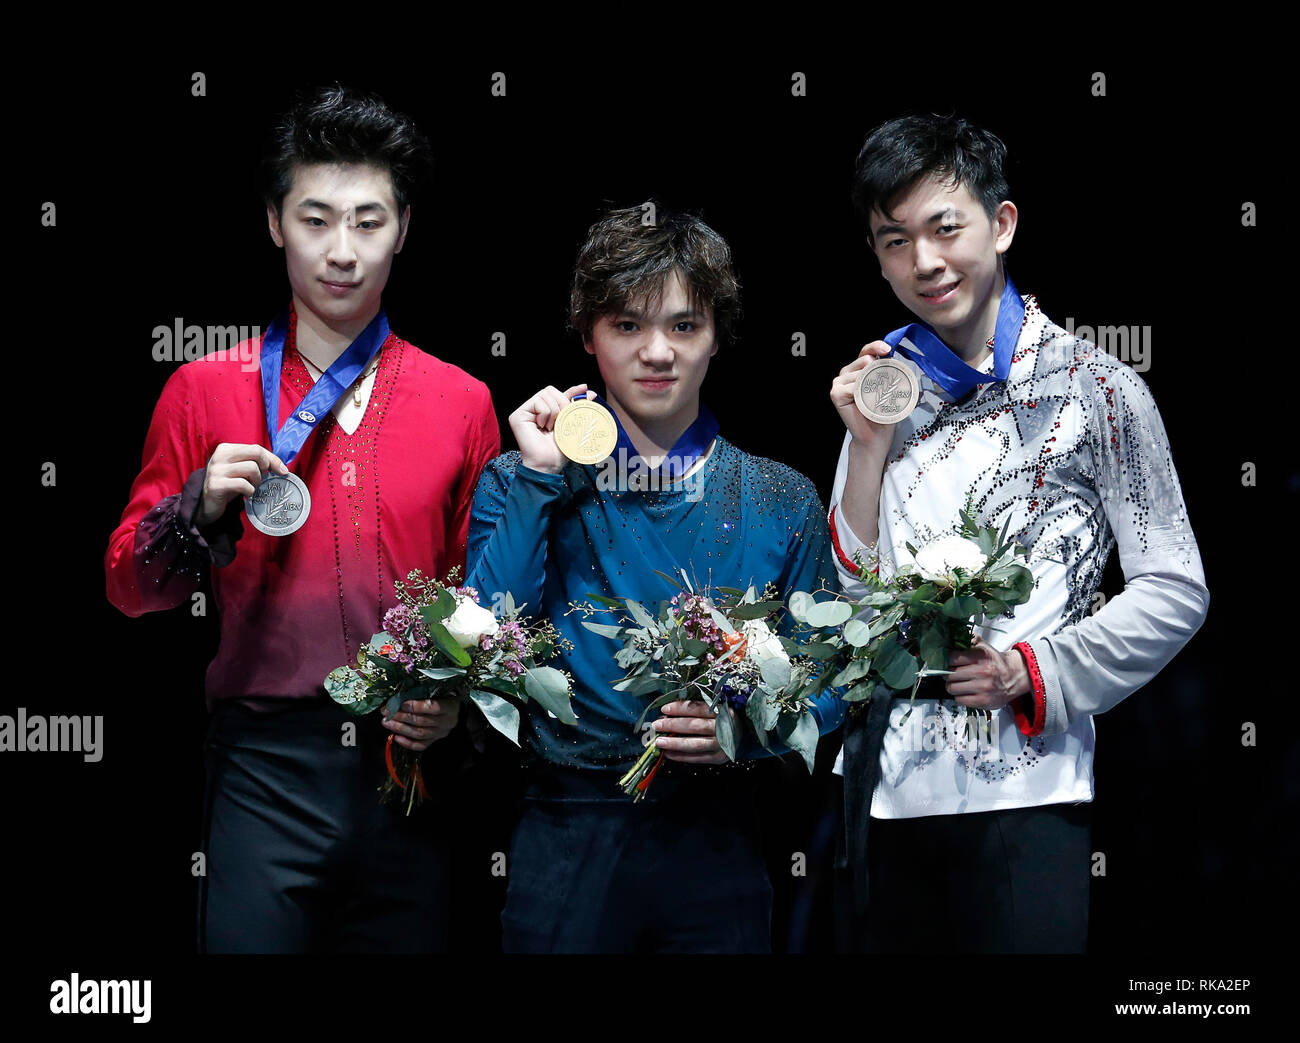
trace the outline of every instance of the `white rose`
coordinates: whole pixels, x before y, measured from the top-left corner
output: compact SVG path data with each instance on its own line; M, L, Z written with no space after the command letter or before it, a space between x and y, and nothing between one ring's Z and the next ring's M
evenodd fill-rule
M979 571L985 565L987 557L975 542L957 535L949 535L930 542L917 553L915 561L917 570L926 581L948 583L955 582L954 568L960 567L969 574Z
M497 634L500 625L492 613L478 605L466 595L458 598L458 605L451 616L441 622L456 643L463 648L478 647L483 636Z
M744 622L740 630L746 641L744 658L755 661L774 658L788 660L788 655L776 635L772 632L763 619L752 619Z

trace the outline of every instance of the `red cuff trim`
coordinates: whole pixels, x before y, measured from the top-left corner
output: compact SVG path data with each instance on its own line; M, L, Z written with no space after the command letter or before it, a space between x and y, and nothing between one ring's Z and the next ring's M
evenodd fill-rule
M1026 642L1020 642L1012 646L1023 656L1033 687L1033 713L1032 718L1024 716L1023 709L1028 693L1012 702L1012 706L1017 726L1021 732L1027 736L1035 736L1041 733L1045 722L1046 708L1045 687L1039 665L1032 647Z
M828 515L829 530L834 551L839 561L845 570L856 576L863 574L863 568L850 559L843 551L838 538L835 522L836 509L833 505ZM878 574L879 565L870 572Z

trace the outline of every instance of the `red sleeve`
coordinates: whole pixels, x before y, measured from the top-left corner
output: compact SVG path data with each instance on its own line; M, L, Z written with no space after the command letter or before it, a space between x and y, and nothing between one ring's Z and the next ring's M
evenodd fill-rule
M153 413L142 456L141 471L134 480L121 522L111 535L104 559L108 600L130 617L177 606L199 588L218 541L229 543L230 519L224 517L213 530L198 531L192 521L206 463L207 448L196 413L201 409L201 397L192 386L192 364L180 367L167 381Z
M1027 642L1020 642L1013 646L1022 656L1031 680L1032 691L1013 700L1011 705L1017 726L1021 732L1027 736L1035 736L1042 732L1046 718L1045 686L1035 653Z
M479 477L488 463L500 454L500 432L489 389L485 384L479 383L481 398L477 405L476 417L470 424L466 437L463 467L456 488L456 500L448 535L449 543L447 559L449 565L466 566L468 534L471 511Z

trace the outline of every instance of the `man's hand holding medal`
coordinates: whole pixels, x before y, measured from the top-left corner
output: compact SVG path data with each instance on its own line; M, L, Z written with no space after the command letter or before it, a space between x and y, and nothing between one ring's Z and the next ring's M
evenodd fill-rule
M561 392L553 386L546 386L509 416L510 427L520 448L523 466L545 473L559 473L569 460L586 465L598 463L610 456L617 444L618 428L612 414L588 395L586 384L580 384Z
M893 436L892 427L909 415L919 399L919 383L911 363L896 356L890 357L893 349L884 341L874 341L864 346L855 360L842 369L832 385L831 398L840 416L856 442L864 446L875 446L882 442L887 447Z
M200 527L210 525L223 515L230 502L240 497L256 497L265 478L287 476L295 478L280 458L264 446L251 444L220 443L213 452L207 464L200 505L194 520Z

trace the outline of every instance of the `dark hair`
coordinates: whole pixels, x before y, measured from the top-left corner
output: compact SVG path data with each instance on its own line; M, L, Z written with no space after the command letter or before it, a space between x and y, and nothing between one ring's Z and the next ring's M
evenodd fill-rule
M590 228L575 265L570 301L569 326L589 341L596 317L621 310L642 298L653 308L661 298L666 277L675 269L681 274L693 307L706 306L711 310L718 344L729 343L740 310L739 285L733 270L730 248L725 240L697 216L663 209L653 199L640 206L610 210ZM652 214L653 222L644 223Z
M945 178L950 184L964 186L977 198L988 217L993 218L1000 203L1010 197L1003 171L1007 148L996 135L955 116L928 115L903 117L887 121L871 131L857 156L852 196L856 210L867 227L870 241L870 218L874 209L890 217L890 209L920 180L932 174Z
M279 213L292 183L295 167L300 164L329 163L363 163L387 168L391 178L399 216L404 212L413 191L426 174L432 158L428 142L406 115L392 111L379 97L334 84L299 96L272 130L262 161L262 191L265 202Z

